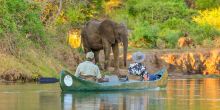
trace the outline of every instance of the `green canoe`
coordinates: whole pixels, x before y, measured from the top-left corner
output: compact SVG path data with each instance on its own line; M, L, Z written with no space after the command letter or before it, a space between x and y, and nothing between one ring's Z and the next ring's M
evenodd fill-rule
M152 81L141 81L131 80L123 82L120 82L116 76L107 76L105 77L109 78L109 82L99 83L89 81L78 78L71 74L67 71L63 70L60 74L60 86L63 92L64 91L98 91L117 90L128 90L147 89L151 89L158 88L158 87L162 88L166 87L166 86L168 79L168 73L165 67L163 69L153 74L159 74L161 77L159 79Z

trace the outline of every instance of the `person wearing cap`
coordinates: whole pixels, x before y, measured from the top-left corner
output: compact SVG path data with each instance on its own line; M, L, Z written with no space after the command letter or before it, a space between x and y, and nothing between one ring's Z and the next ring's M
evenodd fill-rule
M88 52L86 55L86 61L83 62L79 64L76 70L75 75L77 77L79 77L83 79L93 81L104 82L108 82L108 79L106 79L102 78L101 74L100 73L99 67L93 63L94 57L94 53L92 52Z
M148 77L146 68L142 63L145 59L145 55L141 52L135 52L132 56L132 58L134 62L135 63L130 64L128 70L129 75L129 79L138 80L148 80Z

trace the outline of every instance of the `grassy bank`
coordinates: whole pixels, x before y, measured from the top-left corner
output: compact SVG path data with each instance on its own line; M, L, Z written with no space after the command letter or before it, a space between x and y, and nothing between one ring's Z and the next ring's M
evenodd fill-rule
M9 54L6 52L0 52L0 62L1 60L0 67L0 75L2 79L5 79L11 81L15 81L19 80L26 81L32 81L37 79L40 77L54 77L59 78L59 72L63 69L68 70L72 72L75 70L77 64L81 61L79 55L79 53L75 51L72 51L71 48L67 47L67 49L63 48L58 49L54 49L57 51L50 51L50 53L36 49L30 48L26 48L26 50L22 51L21 55L17 56Z
M16 58L16 57L12 55L2 54L0 56L1 56L0 61L1 59L0 67L1 65L0 73L3 73L0 75L3 75L2 77L6 77L4 75L11 75L7 78L5 79L12 80L19 80L20 77L26 77L25 80L28 80L35 79L41 76L48 77L58 77L58 73L57 72L61 70L64 67L62 67L60 62L55 59L50 57L46 55L36 53L36 51L32 50L28 50L28 51L25 56L26 57Z
M70 23L64 24L60 24L59 20L61 15L59 13L55 13L58 9L54 10L53 5L51 8L52 3L45 1L29 0L31 1L21 0L0 0L1 7L0 8L0 73L1 79L5 79L11 81L23 80L24 81L31 81L36 79L40 77L58 77L58 73L63 69L71 71L75 70L76 66L80 61L80 56L78 51L71 48L66 41L67 34L69 29L71 28ZM58 3L54 3L54 6L60 4ZM47 9L47 13L45 12Z

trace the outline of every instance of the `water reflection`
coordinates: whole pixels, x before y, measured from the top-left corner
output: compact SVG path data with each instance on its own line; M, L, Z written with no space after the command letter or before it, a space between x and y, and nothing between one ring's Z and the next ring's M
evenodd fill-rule
M157 108L155 109L163 110L164 106L155 106L158 105L164 105L164 100L159 100L163 98L161 97L167 97L162 95L166 95L166 91L165 90L161 91L142 91L138 90L140 91L118 92L82 92L66 93L62 93L61 96L61 101L63 108L63 110L143 110Z
M136 91L106 92L78 92L62 93L59 87L59 83L51 84L6 84L0 83L0 110L156 110L216 110L220 110L220 79L189 79L185 80L169 80L166 90L151 90L146 91L140 90Z
M117 92L79 92L65 93L61 93L61 104L63 110L149 110L153 109L162 110L177 110L175 109L182 110L220 110L220 79L202 79L198 80L192 79L190 80L169 80L166 90L135 91L131 91L125 92L127 91Z
M167 98L174 98L171 100L167 100L167 105L168 109L177 109L181 110L185 109L196 110L219 110L220 108L220 79L216 79L206 78L208 79L203 79L197 80L193 79L189 80L173 80L169 81L167 88Z

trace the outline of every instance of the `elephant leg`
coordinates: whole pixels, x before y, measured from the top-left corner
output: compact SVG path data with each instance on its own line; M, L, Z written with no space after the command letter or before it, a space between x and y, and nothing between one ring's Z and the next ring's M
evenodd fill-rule
M99 51L94 51L95 61L95 62L99 67L102 71L104 69L102 68L100 63L99 60L99 52L101 51L97 50Z
M103 42L104 52L105 56L104 69L107 70L108 70L109 62L110 54L111 50L111 46L110 43L106 40L108 39L104 39L102 40Z
M114 64L115 68L114 69L114 73L120 75L119 68L119 46L117 42L116 44L114 44L112 48L114 56Z
M100 63L99 62L99 51L94 51L95 61L96 64Z

